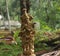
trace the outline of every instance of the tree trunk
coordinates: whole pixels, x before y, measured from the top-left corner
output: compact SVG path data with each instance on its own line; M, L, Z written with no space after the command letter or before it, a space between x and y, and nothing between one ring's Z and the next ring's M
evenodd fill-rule
M10 22L10 18L8 6L8 0L5 0L6 4L6 8L8 20L9 28L10 33L11 31L11 27Z
M30 21L33 19L32 16L31 17L28 13L30 8L29 0L20 0L21 10L21 30L20 34L22 42L23 54L23 56L35 56L34 51L34 35L35 33L33 25L35 25Z

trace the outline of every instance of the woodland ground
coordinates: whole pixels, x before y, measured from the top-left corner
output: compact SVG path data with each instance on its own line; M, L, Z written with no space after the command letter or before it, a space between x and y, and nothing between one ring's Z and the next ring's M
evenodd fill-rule
M18 54L22 54L22 44L20 38L18 36L19 31L17 31L14 33L14 37L16 39L17 45L16 44L10 44L10 45L8 45L4 42L4 43L0 43L0 56L17 56ZM46 34L46 32L42 32L42 31L36 33L35 37L36 39L35 39L35 53L37 53L37 54L41 53L41 52L44 53L44 52L47 52L51 50L55 47L53 46L53 48L51 46L49 46L47 44L44 43L40 43L41 41L43 41L43 40L45 41L45 40L48 41L49 38L47 36L51 36L47 34L47 35L45 35ZM48 32L47 32L48 33ZM50 34L50 33L49 34ZM55 36L56 37L56 36ZM53 38L53 37L52 37ZM59 41L58 41L59 42Z

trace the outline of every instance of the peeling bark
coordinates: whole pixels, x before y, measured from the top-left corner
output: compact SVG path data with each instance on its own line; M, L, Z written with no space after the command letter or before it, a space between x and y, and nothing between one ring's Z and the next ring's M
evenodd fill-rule
M20 34L22 42L23 54L23 56L35 56L34 51L34 33L35 35L34 27L32 26L35 24L30 21L33 19L32 16L31 17L28 13L30 8L29 4L29 0L28 1L26 0L20 0L21 4L21 30Z

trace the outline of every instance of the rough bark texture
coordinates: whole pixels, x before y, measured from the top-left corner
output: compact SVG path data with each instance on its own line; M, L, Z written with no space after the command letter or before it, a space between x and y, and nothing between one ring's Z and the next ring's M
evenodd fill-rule
M21 10L21 33L20 34L22 42L23 54L23 56L35 56L34 51L34 36L35 32L33 26L34 24L30 21L33 19L32 16L31 17L28 13L30 7L29 6L29 0L20 0Z

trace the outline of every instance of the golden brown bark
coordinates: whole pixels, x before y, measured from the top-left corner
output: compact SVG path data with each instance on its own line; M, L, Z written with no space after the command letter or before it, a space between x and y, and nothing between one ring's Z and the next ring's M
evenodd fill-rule
M33 23L30 21L33 19L32 16L31 16L27 13L26 9L23 9L24 13L21 17L21 34L20 32L22 42L23 54L23 56L35 56L34 51L34 36L35 32L33 27Z
M28 14L29 13L30 5L30 1L28 0L20 0L21 12L21 30L20 34L22 42L23 54L23 56L35 56L34 51L34 33L35 35L34 27L34 23L31 22L33 18L31 18L33 17Z

